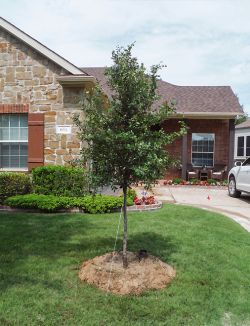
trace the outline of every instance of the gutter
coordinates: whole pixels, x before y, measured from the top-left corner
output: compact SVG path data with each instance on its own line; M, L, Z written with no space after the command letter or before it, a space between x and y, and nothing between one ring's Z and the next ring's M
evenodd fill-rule
M169 118L187 118L200 119L198 118L207 119L231 119L235 118L239 115L241 115L241 112L176 112L176 114Z
M236 125L235 130L239 130L240 131L244 129L250 129L250 126L246 127L237 127Z

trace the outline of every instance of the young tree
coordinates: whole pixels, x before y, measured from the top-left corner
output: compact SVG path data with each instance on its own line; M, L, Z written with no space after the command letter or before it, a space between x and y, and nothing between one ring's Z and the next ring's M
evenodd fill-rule
M150 72L146 73L145 65L138 63L137 59L131 55L133 44L126 48L118 47L112 54L113 65L105 70L108 82L113 95L110 99L106 98L99 86L92 89L90 93L86 92L83 103L84 118L75 117L75 122L80 131L78 136L85 145L81 152L83 160L88 166L92 186L97 187L109 185L114 188L122 187L124 197L123 212L124 227L123 246L123 265L125 269L128 265L127 252L128 227L127 220L127 190L133 183L143 182L148 186L161 177L166 168L171 164L172 160L164 147L186 132L185 126L181 123L179 132L167 133L161 128L161 122L174 112L173 108L166 104L154 110L153 105L160 98L157 94L157 71L163 67L159 65L152 66Z
M244 122L248 119L248 115L245 111L243 114L244 115L238 116L237 117L235 121L235 125L236 125L240 124Z

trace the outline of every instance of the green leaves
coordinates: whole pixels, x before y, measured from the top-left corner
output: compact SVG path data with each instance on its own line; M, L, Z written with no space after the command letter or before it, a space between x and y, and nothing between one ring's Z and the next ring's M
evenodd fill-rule
M83 168L70 167L58 166L42 166L36 168L32 170L32 176L33 190L35 193L47 195L66 196L82 196L88 192L88 182L86 174Z
M79 128L80 139L86 144L81 153L84 162L89 163L92 183L93 188L106 185L126 187L139 181L149 184L160 178L172 160L166 151L165 146L187 132L183 122L178 132L168 134L163 130L162 123L165 119L174 114L174 107L166 103L156 110L152 109L153 104L160 99L157 93L157 85L158 71L164 66L160 64L152 66L148 74L143 64L139 64L137 58L132 56L133 43L126 48L118 47L112 54L113 65L105 71L113 96L107 102L99 86L95 87L91 92L85 94L83 106L84 118L75 117L75 122Z
M29 193L31 190L31 179L29 175L20 173L8 172L1 172L0 175L0 203L2 203L3 202L5 198L16 195Z
M113 210L121 208L123 201L123 197L112 196L106 195L102 195L79 197L74 197L60 196L37 194L28 194L26 195L19 195L7 198L5 201L5 204L15 208L32 209L38 209L47 212L55 212L61 209L78 208L82 209L86 213L103 213L112 212ZM128 201L128 205L133 205L133 201L131 194Z

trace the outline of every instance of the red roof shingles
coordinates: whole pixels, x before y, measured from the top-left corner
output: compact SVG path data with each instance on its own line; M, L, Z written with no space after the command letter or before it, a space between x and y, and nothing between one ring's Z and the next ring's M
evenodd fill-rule
M233 92L230 86L179 86L171 84L161 80L158 80L158 91L161 98L154 106L157 107L167 101L174 101L177 113L227 113L243 114L243 110L236 96ZM104 73L105 71L105 67L87 67L85 68L79 68L84 72L96 78L105 93L109 98L112 94L107 82L107 79Z

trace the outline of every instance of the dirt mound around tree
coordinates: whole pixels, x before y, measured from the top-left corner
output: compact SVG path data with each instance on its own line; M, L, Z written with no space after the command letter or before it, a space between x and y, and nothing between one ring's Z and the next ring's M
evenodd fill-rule
M159 259L151 255L147 255L142 259L137 253L128 252L128 268L124 270L122 262L122 252L112 252L104 255L96 257L83 263L79 272L79 277L81 280L94 285L107 292L123 295L133 294L138 295L147 290L152 289L161 289L166 287L172 280L175 276L176 272L173 267L163 262Z

